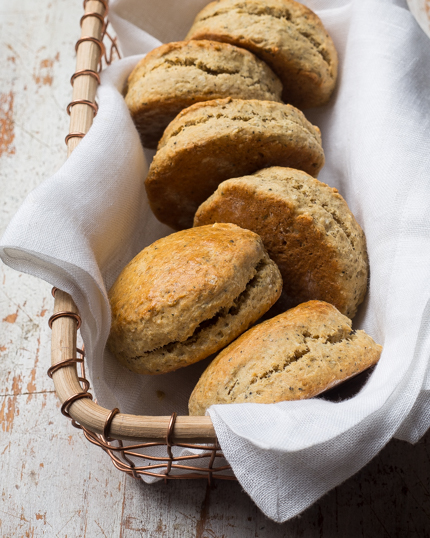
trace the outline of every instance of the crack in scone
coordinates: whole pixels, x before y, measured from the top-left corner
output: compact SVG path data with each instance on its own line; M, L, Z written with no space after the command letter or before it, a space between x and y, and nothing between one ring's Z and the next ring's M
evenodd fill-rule
M290 11L286 9L279 9L268 6L249 5L245 4L239 4L232 9L228 8L220 9L214 13L202 18L198 19L198 23L227 14L236 13L234 14L240 15L245 14L254 17L271 17L279 20L283 20L290 23L296 32L306 39L311 46L322 58L325 63L329 66L331 66L332 60L325 49L321 49L322 45L311 33L300 29L298 21L294 19ZM329 75L333 78L333 73L330 71Z
M305 200L309 202L308 207L312 208L313 205L317 205L329 215L330 215L333 220L344 233L348 240L353 250L356 250L356 243L354 233L345 221L334 208L330 207L328 203L317 203L317 199L313 197L313 193L310 193L303 183L296 183L291 185L291 188L300 192L305 196Z
M220 338L224 336L222 324L230 317L239 316L243 307L250 301L261 283L262 285L266 280L266 271L270 266L270 260L262 257L256 265L252 276L247 283L245 288L233 301L230 305L222 308L212 317L203 321L197 326L192 335L183 341L179 341L171 342L165 345L142 352L141 354L130 358L132 362L149 356L155 353L160 353L163 355L179 352L179 354L186 353L186 349L195 344L209 332L215 329L219 325L219 333ZM231 322L227 322L227 327Z
M241 4L237 4L234 9L230 8L222 8L211 14L204 17L199 18L197 22L202 22L209 19L214 18L218 16L226 14L230 14L234 11L238 14L245 14L259 16L270 16L277 19L283 19L291 21L291 14L289 10L285 9L279 9L268 6L255 5L251 5L245 3Z
M356 250L355 245L354 237L351 231L345 222L334 209L329 207L328 204L321 204L320 207L328 213L344 233L348 240L353 250Z
M314 397L376 364L383 348L362 330L354 331L348 318L339 313L333 305L320 301L310 301L300 305L254 327L225 349L211 362L201 377L190 398L189 405L190 415L203 415L211 405L238 403L268 404Z
M164 145L173 138L179 135L182 131L188 127L195 126L207 123L212 119L218 119L222 118L233 121L240 121L247 122L257 118L264 123L276 123L280 121L278 118L266 118L257 112L248 111L246 115L245 114L232 116L218 112L217 114L207 113L204 118L191 120L180 126L176 130L171 133L162 141ZM283 113L284 119L285 121L297 126L308 134L310 134L319 144L319 139L316 133L311 130L305 125L293 119L285 113Z
M302 337L302 341L299 349L294 350L294 352L287 356L283 361L260 374L253 376L248 385L248 388L261 380L268 379L274 374L280 374L286 371L286 370L293 362L297 362L312 351L308 344L313 341L323 345L333 345L347 341L353 340L356 335L356 330L350 330L347 334L342 327L339 327L338 331L331 335L326 336L314 335L310 334L306 328L302 333L297 334L298 338ZM229 388L226 395L230 395L233 390L239 383L237 378Z
M326 50L322 49L322 44L317 40L308 32L297 29L298 33L308 40L308 41L316 51L322 58L327 64L329 66L331 66L331 59L329 55ZM333 72L329 71L328 75L332 78L334 77Z
M260 86L264 92L268 93L276 97L272 87L265 81L252 76L246 76L238 69L217 68L215 69L210 67L200 60L196 58L187 58L183 59L179 58L173 59L163 59L163 62L151 68L149 72L150 73L162 68L179 67L185 67L183 68L193 67L211 76L227 75L239 77L245 81L251 81L254 82L247 87L249 88L256 86Z
M171 67L194 67L210 75L216 76L221 74L236 75L240 75L240 69L233 69L221 68L215 69L211 68L200 60L196 58L176 58L174 59L163 59L163 63L160 64L153 67L150 71L151 72L160 68L168 66Z

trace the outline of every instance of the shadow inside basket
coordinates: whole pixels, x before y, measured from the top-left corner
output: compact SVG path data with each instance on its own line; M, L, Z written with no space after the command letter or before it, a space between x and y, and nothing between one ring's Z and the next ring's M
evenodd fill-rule
M365 384L374 370L375 366L373 366L353 377L348 379L332 388L318 395L317 397L332 402L340 402L351 398L358 394Z

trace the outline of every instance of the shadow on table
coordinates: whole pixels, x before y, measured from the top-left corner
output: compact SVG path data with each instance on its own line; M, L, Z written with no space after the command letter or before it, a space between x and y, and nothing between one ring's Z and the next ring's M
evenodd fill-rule
M312 538L316 537L337 538L380 538L390 537L421 538L430 535L430 433L414 446L394 439L361 471L333 490L299 516L283 524L277 524L265 517L237 482L218 481L210 488L204 480L194 481L186 480L172 481L167 484L143 485L128 478L126 486L126 510L132 509L134 520L139 515L144 526L155 513L170 514L172 521L163 523L163 528L168 529L168 525L176 525L177 534L165 534L170 536L209 538L264 537ZM125 532L123 538L134 536ZM154 533L155 537L165 535Z

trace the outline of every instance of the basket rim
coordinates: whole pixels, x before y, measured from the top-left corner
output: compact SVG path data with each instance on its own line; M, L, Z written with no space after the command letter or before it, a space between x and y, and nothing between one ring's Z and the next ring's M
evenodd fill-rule
M143 442L162 441L169 444L169 436L172 443L183 443L214 444L218 442L211 418L207 416L177 416L173 429L170 431L171 416L151 416L123 414L118 411L105 409L92 400L92 395L88 392L89 384L84 375L79 378L75 364L83 360L76 357L77 348L76 343L80 319L78 310L71 296L64 291L56 290L53 294L55 299L53 316L51 316L49 324L52 329L51 342L51 367L48 372L54 383L55 391L62 405L62 412L85 429L100 435L106 434L107 428L114 439ZM99 74L102 55L106 52L102 41L106 31L107 22L106 18L108 5L106 0L84 0L85 13L81 20L81 36L76 45L77 55L75 72L72 76L73 98L67 109L70 114L70 126L66 141L69 157L90 128L97 110L95 98L97 87L100 82Z

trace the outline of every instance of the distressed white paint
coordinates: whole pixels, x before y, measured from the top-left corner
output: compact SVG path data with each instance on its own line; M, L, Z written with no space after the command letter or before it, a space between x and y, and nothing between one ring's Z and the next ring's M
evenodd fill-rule
M414 16L420 26L426 34L430 37L430 0L407 0L408 7Z
M0 537L110 537L136 538L142 536L174 538L269 537L389 537L420 537L430 535L430 460L429 435L415 447L398 442L391 443L368 467L313 506L301 517L282 525L268 521L236 483L219 483L211 491L204 482L178 481L166 485L144 486L119 473L101 450L87 443L60 413L52 383L45 374L49 364L50 333L47 322L53 303L49 285L30 276L17 273L0 265ZM1 103L7 107L13 94L13 109L10 115L14 138L4 133L0 161L0 234L27 193L57 169L65 159L66 149L63 141L68 128L68 118L64 111L71 94L69 79L74 67L74 44L79 34L79 19L82 13L82 0L22 0L16 1L0 0L0 94L5 97Z

